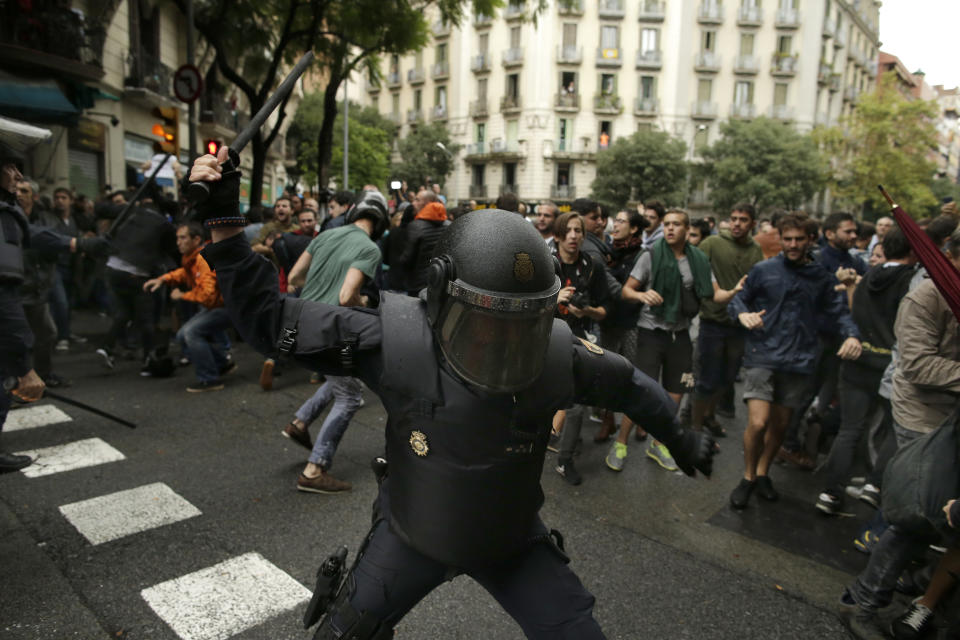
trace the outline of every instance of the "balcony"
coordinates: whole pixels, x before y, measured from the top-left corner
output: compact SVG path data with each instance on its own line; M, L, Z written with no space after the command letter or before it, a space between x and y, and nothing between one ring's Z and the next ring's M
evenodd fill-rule
M830 77L832 73L832 66L824 62L821 62L819 66L818 73L818 84L822 85L826 85L829 83Z
M830 76L828 90L831 92L836 92L840 90L841 80L841 74L837 73L832 73Z
M519 47L513 47L504 51L502 61L503 68L515 67L523 64L523 48Z
M95 22L86 22L80 13L71 10L70 3L56 2L41 2L25 3L5 2L2 14L4 19L0 20L0 58L8 65L29 76L57 76L76 80L94 82L101 79L104 74L101 55L104 48L105 30ZM135 83L125 82L128 87L147 88L144 83L151 81L144 77L149 68L138 69L135 61L130 74Z
M777 10L775 21L775 27L779 29L797 29L800 25L800 18L799 11L795 9L782 8Z
M398 71L394 71L387 74L387 84L388 88L393 89L401 87L401 76Z
M475 199L487 199L487 189L486 185L481 185L471 184L469 188L469 197Z
M418 109L408 109L406 116L406 121L411 124L416 123L422 120L422 112Z
M486 156L487 152L487 143L480 141L465 145L465 155L466 159L481 159L480 156Z
M639 21L648 22L663 22L665 18L665 7L664 2L657 0L647 0L641 3L639 9Z
M441 39L449 37L451 31L451 27L449 23L443 21L439 21L434 24L432 30L435 39Z
M469 115L474 118L485 118L489 116L488 103L486 99L480 99L471 102L469 106Z
M390 112L386 116L388 120L398 125L402 124L402 118L400 112Z
M856 102L859 95L859 91L856 86L851 85L847 87L844 91L844 101L851 102Z
M563 200L570 200L576 198L576 190L574 185L551 185L551 198Z
M236 110L235 106L228 102L218 95L212 95L212 92L205 91L200 98L199 117L199 132L201 136L220 139L233 137L250 120L241 112Z
M561 112L578 112L580 109L580 98L579 94L562 92L555 95L555 110Z
M659 101L655 98L641 98L639 97L635 99L634 108L634 114L637 116L653 116L657 114L659 110Z
M622 102L620 96L610 95L595 95L594 100L594 113L601 115L619 115L622 111Z
M574 45L560 45L557 50L557 62L560 64L568 64L579 65L582 60L582 49Z
M867 72L871 77L876 78L878 71L878 60L868 60L865 67Z
M408 70L407 78L409 83L413 85L421 84L425 82L426 75L424 69L421 67Z
M746 119L751 119L755 117L756 113L756 109L755 105L748 103L742 104L732 104L730 108L729 118Z
M503 14L504 18L509 21L516 20L522 20L525 16L525 7L523 2L511 2L506 7Z
M446 121L448 116L447 115L447 109L445 105L437 105L433 108L431 116L431 120L435 122Z
M754 75L758 73L759 69L759 62L756 56L752 55L740 55L735 59L734 73L739 74Z
M723 23L723 5L711 2L704 2L699 7L697 16L699 24L706 24L719 25Z
M719 71L721 63L721 59L719 55L711 51L702 51L696 55L694 67L696 71L714 73Z
M778 77L792 77L797 73L798 59L798 55L785 55L776 53L772 56L771 69L771 75Z
M365 82L365 87L367 92L373 94L380 92L381 88L381 85L379 81L367 78Z
M583 4L582 0L575 0L569 3L569 6L565 6L562 2L558 4L558 13L562 16L582 16L584 11L583 8Z
M142 51L139 55L132 57L130 64L130 74L124 80L124 93L130 97L143 99L147 103L165 102L175 100L172 88L172 81L174 70L160 62L157 58Z
M488 28L492 25L493 17L482 14L476 14L474 17L473 24L476 30Z
M829 38L834 36L836 31L836 23L834 17L828 16L824 21L822 34L824 38Z
M696 101L691 108L691 117L695 119L707 119L711 120L717 118L717 103L706 101Z
M621 65L620 50L617 48L598 48L596 64L599 67L620 67Z
M481 53L471 58L471 70L475 73L485 73L490 71L491 64L490 63L490 57L488 53Z
M519 186L516 184L500 184L499 187L499 195L508 194L515 194L519 193Z
M501 114L516 114L520 112L521 108L521 100L519 96L512 96L508 95L501 98L500 107Z
M651 50L647 51L637 51L636 68L639 69L659 70L662 66L662 52L658 50Z
M835 35L833 44L835 48L841 48L846 46L846 35L843 29L838 29Z
M546 141L544 148L544 157L562 160L591 160L595 159L596 153L596 148L590 144L590 138L586 137L581 137L578 143L571 139L564 138L554 141Z
M514 140L505 140L498 138L491 140L488 153L500 160L518 159L521 156L518 142Z
M448 79L449 75L449 64L445 61L434 63L432 70L432 77L434 81Z
M855 47L851 47L848 51L848 57L854 61L855 65L861 68L865 66L865 60L863 54L859 49Z
M770 112L770 117L775 120L784 121L793 121L793 107L786 105L772 105Z
M737 22L738 26L745 27L758 27L762 25L763 13L762 8L758 6L741 6L738 10Z
M625 15L624 5L623 0L599 0L598 7L598 17L602 19L623 19Z

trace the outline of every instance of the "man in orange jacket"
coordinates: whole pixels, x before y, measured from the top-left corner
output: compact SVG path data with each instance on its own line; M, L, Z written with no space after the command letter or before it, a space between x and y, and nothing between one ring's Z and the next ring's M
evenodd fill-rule
M223 388L222 376L235 370L236 364L228 359L224 347L214 339L232 324L224 306L215 275L200 253L204 245L203 230L198 224L183 224L176 231L177 246L183 257L181 267L144 283L144 291L155 291L164 283L172 286L170 297L173 301L181 300L196 303L201 309L182 325L176 336L182 351L195 366L198 382L187 387L188 392L216 391Z

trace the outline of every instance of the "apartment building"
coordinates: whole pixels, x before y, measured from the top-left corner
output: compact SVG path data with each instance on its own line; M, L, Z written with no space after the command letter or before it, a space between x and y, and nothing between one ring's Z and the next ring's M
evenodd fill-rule
M434 43L416 54L384 60L383 83L366 81L366 102L404 126L403 134L426 120L446 122L454 140L462 145L455 171L448 179L445 190L456 200L492 201L505 190L531 201L548 198L563 202L589 194L597 151L642 128L662 129L687 142L691 159L719 136L719 124L728 118L772 117L806 131L819 124L832 124L853 108L859 95L876 85L879 1L862 0L578 0L569 5L553 0L547 10L531 21L532 1L511 0L494 19L476 15L457 28L437 22L433 28Z
M138 183L140 166L154 154L154 143L160 139L152 130L160 120L154 111L157 107L176 109L179 121L179 159L186 167L189 163L187 105L176 98L172 80L175 70L186 62L186 21L172 2L73 0L67 7L57 3L35 3L23 9L24 3L9 3L0 22L0 114L52 129L53 139L36 149L28 160L28 173L39 181L42 191L48 193L57 186L68 185L89 196L97 196L106 184L118 189ZM212 71L213 51L198 37L196 63L206 78L205 90L197 102L197 149L202 153L206 139L228 142L249 119L243 95ZM284 138L280 135L268 153L263 198L269 202L286 184ZM249 176L249 153L242 159ZM248 182L242 192L249 193Z

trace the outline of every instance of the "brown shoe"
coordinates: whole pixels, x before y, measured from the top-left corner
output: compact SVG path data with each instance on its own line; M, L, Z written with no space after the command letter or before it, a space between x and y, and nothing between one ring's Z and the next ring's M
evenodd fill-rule
M800 468L806 470L812 470L816 467L815 462L806 452L800 451L791 451L781 446L776 456L778 460L791 463Z
M301 473L298 478L297 483L297 489L300 491L318 493L336 493L351 490L352 486L349 482L339 480L327 473L321 473L318 477L310 478Z
M312 451L313 445L307 428L300 429L292 422L282 430L282 435L292 440L298 444Z
M263 363L259 380L260 386L264 391L268 391L272 389L273 379L273 374L275 365L275 361L272 359L266 359Z

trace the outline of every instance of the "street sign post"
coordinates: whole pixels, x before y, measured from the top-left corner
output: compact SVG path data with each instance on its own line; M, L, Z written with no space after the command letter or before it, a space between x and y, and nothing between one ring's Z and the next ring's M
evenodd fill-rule
M192 103L199 98L202 92L203 84L201 73L197 67L186 63L177 69L174 76L174 92L177 98L181 101L188 104Z

